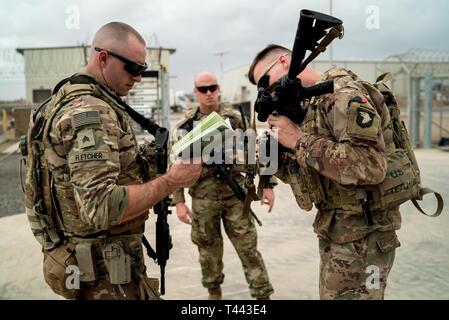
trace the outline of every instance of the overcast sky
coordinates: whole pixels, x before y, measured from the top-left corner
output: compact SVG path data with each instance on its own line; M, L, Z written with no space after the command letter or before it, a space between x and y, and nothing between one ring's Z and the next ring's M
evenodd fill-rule
M275 42L291 48L296 30L300 10L304 8L329 13L330 0L263 0L255 1L233 0L123 0L119 1L111 0L86 1L76 0L44 0L40 1L0 0L1 8L0 49L26 47L67 46L90 42L95 31L102 25L111 21L122 21L130 24L143 34L151 47L156 45L177 49L172 57L170 69L172 87L178 90L191 91L194 74L202 70L209 70L220 76L220 60L216 53L227 52L222 59L224 70L249 64L255 54L268 43ZM333 15L343 20L345 28L345 38L334 41L333 52L334 59L370 59L383 60L387 55L403 53L412 48L449 50L449 1L441 0L333 0ZM2 74L2 61L5 57L0 56L0 101L25 95L23 81L20 77L11 79ZM320 59L328 59L328 53L324 53ZM75 18L79 11L79 20Z

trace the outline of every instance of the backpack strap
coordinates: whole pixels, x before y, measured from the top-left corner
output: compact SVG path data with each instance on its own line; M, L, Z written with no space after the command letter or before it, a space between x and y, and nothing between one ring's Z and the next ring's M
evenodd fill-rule
M436 199L437 199L437 207L436 211L432 214L427 214L419 205L416 199L411 199L412 202L417 209L423 214L430 217L435 217L439 216L442 212L444 204L444 202L442 196L438 193L429 188L421 188L420 193L420 197L424 196L426 194L432 193L434 194Z

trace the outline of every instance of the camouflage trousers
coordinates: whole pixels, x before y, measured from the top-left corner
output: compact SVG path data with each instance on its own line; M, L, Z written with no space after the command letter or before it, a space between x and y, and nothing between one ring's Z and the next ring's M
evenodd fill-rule
M257 234L252 215L243 215L243 203L234 197L223 200L209 200L194 198L192 200L192 223L191 238L194 244L198 245L199 257L202 273L202 283L205 288L217 288L222 284L224 279L223 268L223 239L221 231L221 221L223 221L224 229L235 249L242 263L243 269L250 291L251 297L263 297L271 295L274 291L270 283L267 271L262 257L260 253L257 249Z
M122 284L123 285L112 284L106 279L100 279L94 282L81 282L80 289L76 300L161 300L160 295L158 291L159 283L158 279L154 278L149 278L143 275L143 279L133 279L130 283Z
M319 237L320 265L320 278L319 283L320 295L320 299L383 299L389 273L393 265L395 254L395 250L400 244L394 231L387 232L373 231L360 240L339 244Z

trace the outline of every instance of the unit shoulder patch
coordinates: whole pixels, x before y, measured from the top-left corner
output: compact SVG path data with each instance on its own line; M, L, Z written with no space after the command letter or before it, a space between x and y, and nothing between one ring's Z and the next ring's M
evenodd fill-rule
M358 108L357 111L357 117L356 121L358 125L362 128L367 128L371 126L372 126L375 115L373 112L369 111L366 109Z

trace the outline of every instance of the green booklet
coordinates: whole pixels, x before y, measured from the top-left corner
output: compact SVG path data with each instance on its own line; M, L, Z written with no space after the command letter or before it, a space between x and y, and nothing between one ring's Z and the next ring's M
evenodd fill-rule
M213 143L216 139L211 137L223 132L228 129L233 130L233 129L228 119L224 120L217 112L212 112L212 113L195 125L193 129L189 132L173 145L171 149L171 153L176 156L184 155L184 152L190 151L189 155L193 154L198 151L202 153L197 156L201 156L204 148L211 143ZM197 148L194 147L196 143Z

